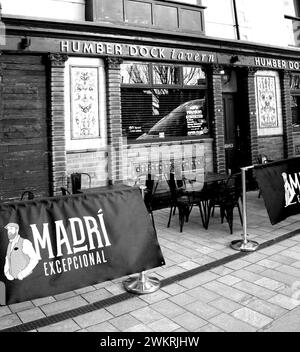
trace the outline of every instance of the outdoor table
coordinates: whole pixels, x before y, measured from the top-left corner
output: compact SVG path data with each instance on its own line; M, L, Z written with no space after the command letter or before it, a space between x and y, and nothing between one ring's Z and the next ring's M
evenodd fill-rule
M141 272L164 265L164 260L157 240L157 236L138 188L124 185L114 185L105 187L87 189L81 194L44 198L37 198L32 200L12 202L0 204L0 265L2 269L0 273L0 285L4 283L6 290L6 303L10 304L66 292L109 280ZM20 238L15 246L10 243L8 237L8 224L13 228L19 228ZM31 270L26 270L29 261Z

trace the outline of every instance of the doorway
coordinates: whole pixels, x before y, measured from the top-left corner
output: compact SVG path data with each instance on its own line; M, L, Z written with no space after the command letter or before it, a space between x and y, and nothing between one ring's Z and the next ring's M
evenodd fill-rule
M243 81L240 73L238 72L228 70L223 79L223 95L222 93L224 116L224 133L226 169L228 173L240 172L240 167L250 165L251 161L251 153L250 130L247 105L248 107L247 97L243 85Z

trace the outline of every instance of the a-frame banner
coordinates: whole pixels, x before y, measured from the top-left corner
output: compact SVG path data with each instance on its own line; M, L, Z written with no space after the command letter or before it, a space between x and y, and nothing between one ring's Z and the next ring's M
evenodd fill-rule
M151 269L165 264L156 233L138 188L124 187L92 193L60 197L34 199L30 201L8 203L0 205L0 280L5 284L6 292L6 304L14 303L57 294Z
M295 215L300 213L300 157L297 157L259 165L255 165L254 170L255 177L262 194L269 217L272 225L282 221L290 216Z

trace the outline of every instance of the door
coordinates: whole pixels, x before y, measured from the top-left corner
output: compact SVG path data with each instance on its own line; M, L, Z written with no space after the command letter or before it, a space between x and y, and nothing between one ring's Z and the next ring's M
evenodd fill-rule
M0 59L2 70L1 95L0 136L1 165L0 180L0 199L19 198L24 190L32 191L35 196L49 196L49 152L47 128L46 80L46 70L41 56L23 55L2 55Z
M238 138L238 133L236 113L235 100L235 93L224 93L223 96L224 121L224 127L225 149L226 167L226 171L230 173L236 171L237 165L237 160L239 147Z

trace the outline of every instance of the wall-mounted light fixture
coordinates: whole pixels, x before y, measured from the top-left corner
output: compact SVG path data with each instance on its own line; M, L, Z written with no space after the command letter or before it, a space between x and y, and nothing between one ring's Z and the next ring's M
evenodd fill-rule
M26 36L25 37L21 39L20 46L21 49L25 49L29 47L31 44L31 39Z
M231 55L230 62L230 63L235 64L240 63L240 61L238 55L233 55L232 57Z

